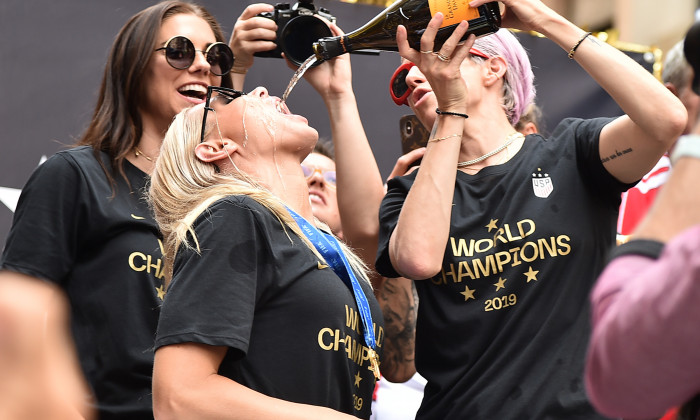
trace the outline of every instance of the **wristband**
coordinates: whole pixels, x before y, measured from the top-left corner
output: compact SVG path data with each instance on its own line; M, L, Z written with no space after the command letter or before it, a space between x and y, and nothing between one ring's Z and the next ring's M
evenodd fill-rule
M691 157L700 159L700 135L685 135L680 137L673 149L673 150L670 156L671 164L675 165L677 161L682 157Z
M573 59L576 51L583 41L587 38L593 33L589 32L588 32L582 36L571 49L568 54L568 59Z
M665 245L664 243L656 240L638 239L633 239L616 247L609 253L608 262L619 257L629 255L639 255L654 259L658 259Z
M457 116L467 119L465 118L469 118L467 114L454 112L448 111L442 111L438 108L436 108L435 112L439 115L448 115Z

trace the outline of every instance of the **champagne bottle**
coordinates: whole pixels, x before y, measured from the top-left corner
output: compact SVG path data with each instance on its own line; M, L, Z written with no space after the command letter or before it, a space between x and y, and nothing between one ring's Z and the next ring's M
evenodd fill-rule
M390 51L399 51L396 42L396 29L398 25L404 25L407 29L409 45L413 48L420 49L420 39L432 17L438 12L442 12L445 17L441 27L436 35L433 50L437 51L452 33L458 24L463 20L468 20L469 28L463 40L473 33L478 37L497 31L501 24L501 17L498 2L490 2L476 8L471 8L468 4L469 0L397 0L363 26L347 34L340 36L322 38L313 44L313 49L318 61L327 60L345 53L368 49Z

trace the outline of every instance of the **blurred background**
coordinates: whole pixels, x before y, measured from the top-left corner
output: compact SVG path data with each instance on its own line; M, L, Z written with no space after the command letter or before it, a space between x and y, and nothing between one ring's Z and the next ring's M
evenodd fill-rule
M33 170L48 156L71 145L86 126L95 102L108 51L117 32L130 16L155 2L142 0L63 0L59 2L44 0L1 0L0 8L0 91L4 99L0 104L0 242L4 243L21 189ZM683 37L695 18L700 1L696 0L546 0L544 2L575 23L622 50L655 75L660 75L663 53ZM539 104L544 114L543 131L554 127L563 117L617 116L622 112L593 81L554 43L535 34L519 33L518 36L529 51L535 72ZM382 53L376 56L353 55L354 84L363 122L383 175L387 176L401 152L399 118L411 111L406 107L397 107L388 96L388 80L400 60L396 53ZM347 32L361 26L393 1L383 0L314 0L315 7L326 7L337 19L337 24ZM281 96L293 73L281 59L257 58L246 80L246 91L263 84L274 95ZM301 80L289 98L288 105L293 112L306 116L323 138L330 138L330 131L325 108L313 89ZM198 0L219 20L228 38L237 18L246 6L257 1L233 0ZM640 100L644 100L644 92L640 92Z

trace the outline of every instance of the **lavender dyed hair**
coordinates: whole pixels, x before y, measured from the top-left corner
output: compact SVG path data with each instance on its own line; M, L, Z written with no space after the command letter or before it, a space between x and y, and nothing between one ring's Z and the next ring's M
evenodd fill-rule
M507 70L504 76L503 93L503 106L507 116L512 125L516 124L529 105L535 101L535 95L534 76L527 53L513 33L506 29L500 29L499 31L491 35L478 38L475 42L474 47L491 57L498 56L502 57L507 63ZM484 60L476 57L477 60Z

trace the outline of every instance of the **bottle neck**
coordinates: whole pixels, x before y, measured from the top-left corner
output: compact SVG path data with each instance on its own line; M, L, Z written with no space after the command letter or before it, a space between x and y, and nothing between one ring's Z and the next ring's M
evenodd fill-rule
M322 38L313 44L312 48L316 56L317 60L321 61L323 60L327 60L352 51L348 44L346 35L339 36Z

